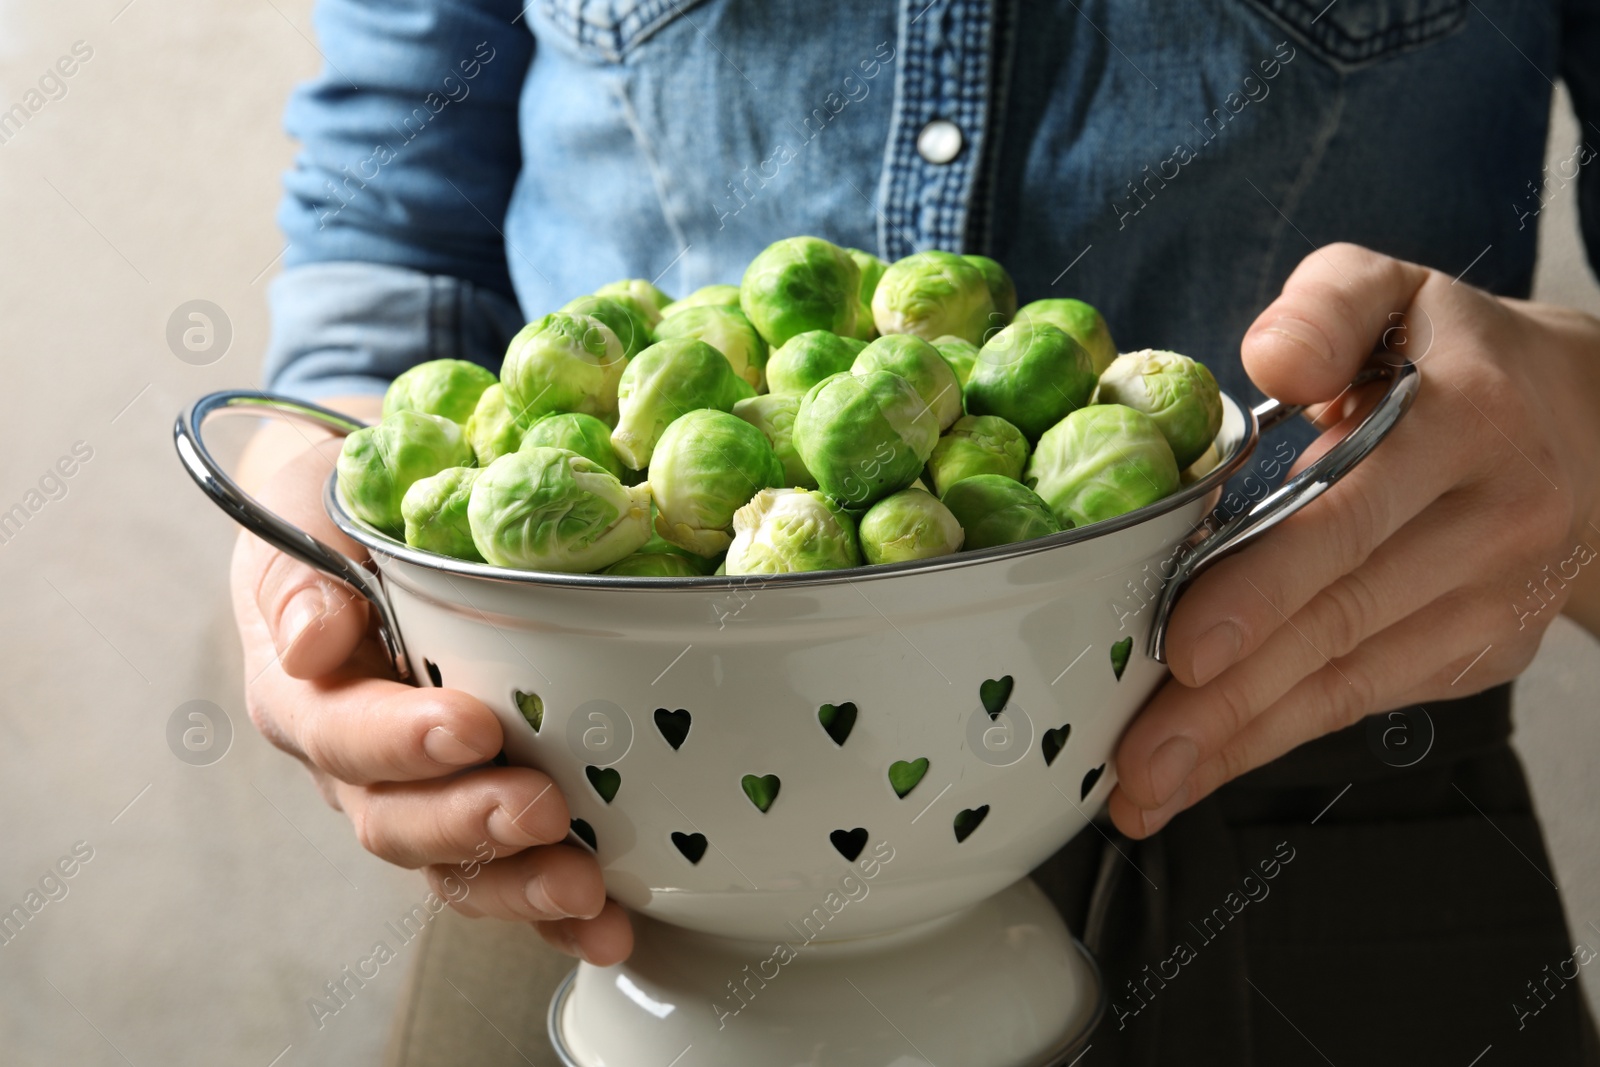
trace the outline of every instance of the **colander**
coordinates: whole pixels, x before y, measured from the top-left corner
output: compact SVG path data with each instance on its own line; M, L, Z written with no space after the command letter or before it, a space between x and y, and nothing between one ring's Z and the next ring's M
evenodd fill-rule
M334 523L371 553L371 567L350 560L261 508L216 464L200 433L215 413L281 414L347 434L362 424L316 406L253 391L210 394L176 422L176 448L195 481L246 529L358 590L375 606L383 639L402 678L465 690L494 709L504 728L506 758L545 770L563 789L573 816L572 839L598 854L609 894L634 912L637 950L624 965L578 965L548 1009L552 1042L571 1067L739 1065L1043 1067L1075 1055L1101 1011L1102 989L1092 961L1026 874L1088 824L1115 782L1110 760L1121 731L1164 678L1164 622L1176 595L1195 573L1320 495L1373 449L1409 406L1420 381L1412 365L1389 356L1357 380L1388 379L1387 393L1352 434L1280 487L1232 518L1214 510L1225 482L1245 468L1261 433L1298 410L1269 401L1252 410L1225 397L1216 468L1162 501L1115 519L1037 540L914 563L795 575L666 579L518 572L421 553L367 526L345 511L330 474L324 500Z

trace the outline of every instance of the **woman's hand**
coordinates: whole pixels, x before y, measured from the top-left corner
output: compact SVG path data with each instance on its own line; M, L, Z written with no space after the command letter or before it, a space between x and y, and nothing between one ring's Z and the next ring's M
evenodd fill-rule
M553 946L603 966L626 958L632 948L632 927L620 906L607 900L599 866L591 853L563 842L570 817L563 797L546 775L530 768L486 766L503 745L501 727L489 708L461 691L407 686L396 681L370 628L365 600L248 534L240 535L232 565L233 602L244 650L247 703L253 722L272 743L305 762L327 803L347 813L364 848L392 864L424 869L436 893L464 914L533 923ZM306 440L277 432L274 443L254 448L244 467L277 468L258 490L261 501L284 518L355 559L366 558L360 546L343 537L321 509L321 488L339 448L337 439L307 449ZM280 465L287 439L295 442L298 454Z
M1142 838L1226 782L1306 742L1384 710L1468 695L1515 677L1532 660L1544 631L1582 585L1573 616L1593 620L1600 524L1596 512L1600 459L1600 321L1568 309L1497 298L1434 271L1350 245L1331 245L1306 258L1242 340L1244 368L1265 393L1288 403L1315 404L1326 433L1299 463L1303 465L1345 434L1367 409L1344 389L1382 340L1417 363L1423 379L1418 399L1384 442L1338 485L1255 543L1206 571L1182 597L1171 620L1167 649L1173 675L1125 733L1116 755L1119 783L1108 801L1113 819L1125 833Z

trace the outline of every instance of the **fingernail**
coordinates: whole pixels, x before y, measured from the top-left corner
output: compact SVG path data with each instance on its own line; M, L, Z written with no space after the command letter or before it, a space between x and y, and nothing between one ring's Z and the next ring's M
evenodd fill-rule
M1141 816L1144 829L1147 836L1158 832L1174 817L1188 806L1189 787L1186 782L1172 798L1159 808L1152 811L1143 812Z
M486 821L487 832L496 843L513 848L520 849L536 843L537 839L533 834L522 828L505 808L497 807L489 815Z
M1210 681L1235 662L1242 647L1242 635L1237 625L1231 622L1223 622L1204 633L1195 643L1191 663L1196 685L1203 685Z
M1273 321L1267 328L1266 332L1278 334L1323 361L1331 360L1334 354L1326 338L1321 331L1309 323L1296 318L1282 317Z
M1150 787L1155 798L1162 803L1168 802L1177 792L1198 763L1198 749L1189 738L1180 735L1172 737L1157 747L1150 758L1149 767Z
M425 752L433 761L450 766L464 766L485 761L491 758L492 754L481 753L468 746L455 735L443 727L434 727L425 734L423 746Z
M281 655L293 647L303 634L315 624L319 626L327 610L327 603L324 593L319 587L312 586L298 592L285 607L280 616L278 631L278 647Z
M575 917L574 914L556 905L546 888L543 877L536 877L528 882L525 888L525 896L534 909L543 915L555 918L564 918Z

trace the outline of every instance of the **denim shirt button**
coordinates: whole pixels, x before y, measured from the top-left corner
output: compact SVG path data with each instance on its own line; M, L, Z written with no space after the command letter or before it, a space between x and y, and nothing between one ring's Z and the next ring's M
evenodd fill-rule
M961 130L956 124L945 119L934 119L926 124L917 135L916 147L919 155L928 163L941 165L950 163L959 155L964 145L964 138Z

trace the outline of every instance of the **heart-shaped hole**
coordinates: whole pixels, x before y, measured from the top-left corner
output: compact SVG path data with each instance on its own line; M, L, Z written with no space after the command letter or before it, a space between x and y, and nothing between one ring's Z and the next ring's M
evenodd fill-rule
M852 701L839 704L825 704L820 707L818 717L820 723L836 745L842 746L850 734L857 719L857 706Z
M1105 769L1104 763L1086 772L1081 786L1080 801L1085 800L1099 780Z
M542 699L535 693L514 690L513 696L515 704L525 719L536 733L541 729L544 715L544 705Z
M613 768L602 768L590 765L585 768L585 774L591 784L603 800L608 804L613 800L620 786L621 780L620 773Z
M779 777L773 774L762 776L747 774L742 777L741 784L744 792L754 805L763 813L767 812L778 795L781 784Z
M442 682L441 673L439 667L430 660L424 659L425 671L433 687L442 687Z
M708 844L707 838L702 834L697 832L688 834L674 831L670 835L672 843L691 864L697 864L704 855Z
M868 839L868 830L859 827L851 830L835 830L830 833L830 840L835 848L847 861L854 862L863 850Z
M1012 677L1008 675L997 680L991 679L983 681L980 686L980 698L991 719L995 719L1005 708L1011 695L1014 683Z
M957 813L953 821L954 836L959 844L968 838L984 820L989 812L989 805L985 804L973 809L964 809Z
M1132 644L1132 636L1123 639L1111 645L1110 656L1111 662L1117 681L1122 677L1130 657Z
M897 796L902 799L910 793L923 778L929 766L929 760L925 757L920 757L911 761L894 761L888 769L888 780Z
M691 714L683 709L671 710L659 708L654 711L654 722L662 736L674 750L680 749L687 737L691 724Z
M1070 723L1062 726L1044 731L1041 741L1041 750L1047 766L1051 765L1065 745L1070 735L1071 727Z
M572 831L592 850L597 850L597 838L591 825L581 818L573 818L570 823Z

